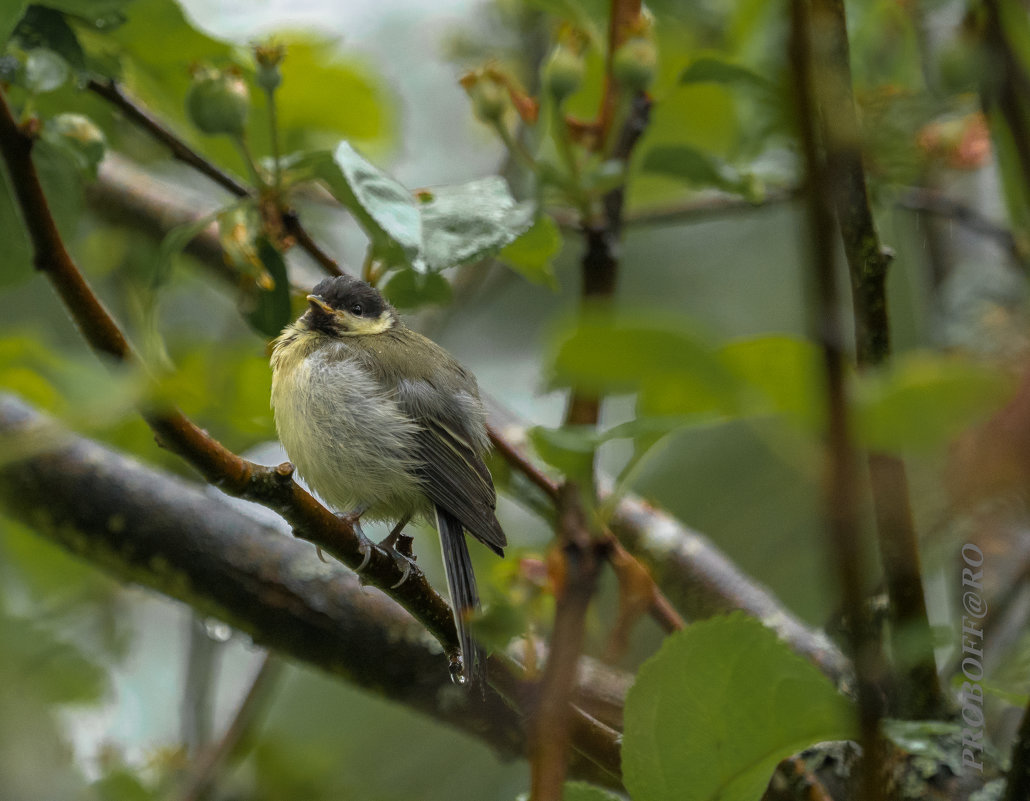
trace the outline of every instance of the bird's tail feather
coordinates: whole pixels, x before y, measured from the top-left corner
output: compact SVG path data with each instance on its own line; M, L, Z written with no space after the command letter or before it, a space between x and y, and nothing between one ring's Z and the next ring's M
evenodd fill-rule
M450 513L436 506L436 522L441 542L444 565L464 667L462 674L466 682L473 686L485 687L485 654L468 629L467 617L479 608L480 604L476 582L462 524Z

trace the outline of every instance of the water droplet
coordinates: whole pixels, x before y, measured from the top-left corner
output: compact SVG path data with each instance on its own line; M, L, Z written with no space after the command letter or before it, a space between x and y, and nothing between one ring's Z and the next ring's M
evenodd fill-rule
M221 621L213 618L209 618L204 621L205 631L208 637L216 642L223 643L228 641L232 635L232 627Z
M449 657L449 671L452 682L458 685L464 685L467 680L464 671L464 666L460 655L454 654Z

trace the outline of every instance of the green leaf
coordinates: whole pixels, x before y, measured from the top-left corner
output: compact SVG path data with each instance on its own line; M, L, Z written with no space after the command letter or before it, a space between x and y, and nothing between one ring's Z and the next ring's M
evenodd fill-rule
M664 444L671 435L691 425L699 425L712 421L715 416L702 414L685 417L652 417L642 416L607 430L599 438L604 442L621 438L629 438L633 440L634 449L631 457L620 472L611 491L605 498L600 509L600 515L603 520L609 520L614 513L619 501L632 487L649 461L664 451Z
M100 801L153 801L158 796L146 788L137 775L125 768L118 768L99 779L91 786Z
M348 142L340 142L332 153L316 152L300 157L292 167L299 169L308 166L314 175L325 183L331 194L351 212L369 237L378 256L394 266L402 265L424 270L422 251L423 222L417 202L405 187L362 157Z
M823 368L819 349L810 341L783 335L776 335L732 342L721 348L721 355L730 370L748 385L745 406L751 414L776 413L786 415L795 421L816 429L821 428L825 415Z
M552 289L558 289L558 284L554 272L553 261L562 248L563 240L557 225L550 216L540 215L529 230L503 248L498 255L498 259L511 267L532 283L545 285Z
M262 236L257 243L257 253L266 273L272 282L271 287L259 289L254 299L254 306L245 315L251 326L257 331L267 337L274 337L279 335L292 318L290 289L285 260L280 252L270 243L266 237Z
M17 284L27 280L33 273L31 258L31 244L19 209L12 190L6 169L0 168L0 239L4 244L4 256L0 263L0 288Z
M655 146L647 152L642 167L644 171L660 174L679 179L701 188L712 187L739 194L747 194L752 191L752 179L741 174L721 160L687 145Z
M0 612L0 642L4 643L3 653L0 657L0 678L8 687L16 683L21 692L30 692L51 703L81 703L99 700L104 690L106 680L104 672L74 645L57 639L51 632L32 621Z
M81 159L64 147L56 146L46 139L42 137L34 146L32 156L45 192L48 203L63 236L67 239L73 235L80 221L80 216L84 203L84 182L81 167Z
M194 221L180 224L170 229L161 241L152 281L152 288L156 288L164 284L170 277L174 259L191 241L225 213L225 209L219 209Z
M15 29L22 17L28 4L27 0L7 0L0 8L0 52Z
M548 464L556 468L565 475L576 480L588 479L592 474L595 453L598 442L595 430L592 426L566 426L559 428L551 428L537 426L529 429L528 436L538 456Z
M437 271L466 263L480 260L496 253L529 229L533 222L533 209L530 203L517 203L512 196L504 179L499 176L491 176L459 185L438 187L421 194L418 206L422 219L423 251L429 268Z
M58 54L50 49L38 48L29 52L25 66L25 79L28 90L36 95L56 90L68 80L69 72L67 62Z
M862 443L871 449L888 451L923 450L943 446L964 429L981 421L1005 401L1011 390L1011 380L999 370L957 359L927 354L914 354L900 360L885 373L866 376L860 381L856 400L856 427Z
M737 410L740 380L728 369L708 339L677 322L663 322L654 319L654 315L622 315L610 317L600 313L584 315L576 328L560 339L552 357L552 386L578 387L583 390L606 393L640 392L641 413L657 417L684 415L715 411L729 413Z
M792 652L774 633L756 621L738 613L693 624L686 630L667 637L658 653L643 665L626 698L623 768L626 787L635 801L753 801L761 796L779 761L817 742L849 738L855 733L852 706L815 667Z
M385 98L386 92L368 70L353 60L342 57L337 42L288 35L282 40L286 47L287 55L281 66L283 82L276 94L277 117L285 150L297 150L324 147L343 138L368 142L388 136L392 119ZM255 96L255 115L262 116L264 98ZM327 102L326 87L332 87L332 102Z
M88 20L94 20L111 17L129 7L135 0L45 0L47 7Z
M95 123L84 115L71 113L61 113L47 121L43 129L42 138L55 147L63 150L76 165L82 177L91 180L96 179L99 165L105 155L106 143L103 133Z
M683 71L680 77L680 84L701 83L719 83L754 88L766 92L773 91L773 85L767 80L751 70L741 66L710 57L699 58Z
M619 801L619 796L601 788L582 782L567 782L564 786L562 799L565 801Z
M85 55L76 33L68 23L63 14L56 10L38 5L30 5L21 21L16 27L14 35L24 50L42 49L54 52L79 73L85 69Z
M442 305L449 303L452 296L451 287L447 279L438 273L419 273L414 270L406 269L395 274L383 289L384 293L389 301L399 309L412 309L431 304Z

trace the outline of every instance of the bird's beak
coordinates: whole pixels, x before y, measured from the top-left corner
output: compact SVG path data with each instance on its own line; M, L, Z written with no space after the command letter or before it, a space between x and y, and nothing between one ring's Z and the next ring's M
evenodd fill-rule
M318 312L321 312L328 315L332 315L334 311L319 295L309 294L305 297L312 309Z

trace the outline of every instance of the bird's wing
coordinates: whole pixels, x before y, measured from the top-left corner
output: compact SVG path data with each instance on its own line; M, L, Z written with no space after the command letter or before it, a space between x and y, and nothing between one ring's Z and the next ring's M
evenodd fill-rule
M397 389L398 402L419 426L414 436L414 447L417 463L415 468L431 501L450 513L475 537L500 555L507 544L505 536L495 516L496 496L489 471L479 453L455 421L446 421L427 403L424 388L412 387L413 382L401 382Z
M488 469L483 461L464 438L437 420L421 419L421 429L415 435L418 463L416 470L422 481L427 495L433 502L449 512L475 537L502 556L506 538L495 516L496 495Z

